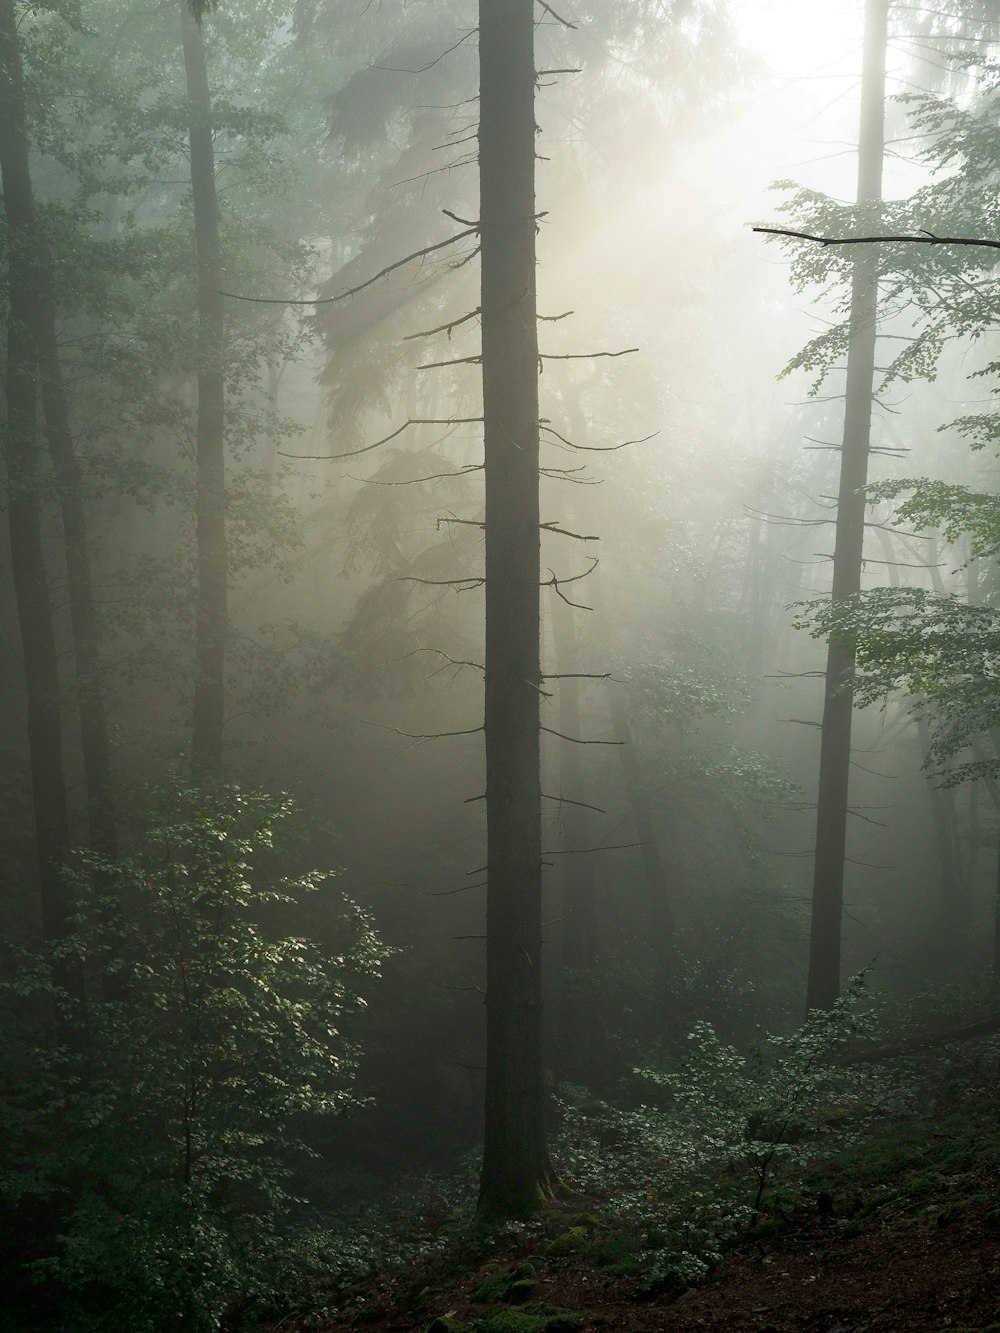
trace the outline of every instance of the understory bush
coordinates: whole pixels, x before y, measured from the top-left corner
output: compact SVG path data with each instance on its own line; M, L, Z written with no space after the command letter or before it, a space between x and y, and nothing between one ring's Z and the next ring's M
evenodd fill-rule
M345 899L330 907L339 920L342 946L334 955L280 929L308 893L327 893L330 873L278 876L272 847L275 826L291 812L289 801L229 787L218 792L174 789L133 856L111 862L90 859L73 878L76 907L70 932L55 949L20 952L0 992L8 1034L1 1111L6 1128L6 1169L0 1184L0 1223L20 1261L19 1296L24 1307L55 1302L54 1326L150 1333L165 1329L215 1329L230 1301L268 1291L293 1246L294 1181L302 1177L311 1122L354 1105L355 1046L343 1029L364 1003L356 987L377 973L385 951L367 914Z
M800 1028L787 1035L771 1035L745 1053L721 1041L710 1023L697 1023L689 1033L683 1054L668 1068L634 1068L630 1090L639 1104L624 1110L592 1099L581 1089L562 1089L559 1152L565 1174L577 1185L606 1199L606 1210L647 1238L639 1269L651 1284L673 1280L685 1285L700 1278L719 1257L725 1244L757 1220L769 1192L818 1154L862 1131L877 1116L906 1109L907 1091L876 1064L849 1060L851 1046L875 1032L876 1019L859 978L829 1011L814 1011Z

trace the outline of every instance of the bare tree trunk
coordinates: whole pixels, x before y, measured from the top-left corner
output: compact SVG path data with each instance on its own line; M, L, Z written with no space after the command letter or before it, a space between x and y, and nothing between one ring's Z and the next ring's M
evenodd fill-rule
M193 17L188 0L180 0L182 36L188 99L190 159L198 281L198 351L196 453L196 534L197 568L195 674L192 735L192 771L195 777L209 777L221 771L223 759L224 683L227 624L228 561L225 518L224 391L224 312L219 279L220 253L211 102L201 23Z
M9 317L7 338L5 454L9 481L9 527L13 578L26 675L28 742L43 932L47 940L58 940L67 932L68 900L60 870L69 856L70 842L63 763L59 676L41 524L37 438L37 394L40 273L35 258L36 222L29 170L21 58L13 0L0 0L0 167L5 215L9 232Z
M810 949L806 1009L830 1007L840 994L841 940L855 656L852 649L832 639L828 647L822 727ZM874 248L860 248L853 265L845 413L834 557L832 600L849 598L860 590L876 337L878 263ZM860 211L867 207L873 214L880 200L884 143L884 106L888 0L866 0L857 199Z
M545 1136L542 1049L539 580L540 576L538 378L535 281L534 0L480 0L480 229L482 269L482 342L486 507L486 626L485 725L487 821L487 1056L484 1149L478 1208L485 1217L525 1215L555 1189Z

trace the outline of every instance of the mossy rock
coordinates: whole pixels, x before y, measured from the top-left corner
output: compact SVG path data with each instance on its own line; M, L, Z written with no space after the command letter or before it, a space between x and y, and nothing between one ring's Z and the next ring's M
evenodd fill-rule
M577 1255L591 1248L592 1242L592 1234L582 1226L573 1226L554 1238L546 1245L545 1250L546 1255L552 1257L560 1257L570 1255Z
M536 1285L534 1267L529 1263L522 1263L502 1270L485 1279L472 1293L472 1300L489 1304L500 1302L513 1305L525 1304L534 1293Z
M519 1309L500 1309L490 1311L475 1322L475 1333L570 1333L583 1327L589 1318L585 1313L546 1305L538 1305Z
M450 1315L436 1317L426 1330L426 1333L468 1333L468 1326L461 1321Z

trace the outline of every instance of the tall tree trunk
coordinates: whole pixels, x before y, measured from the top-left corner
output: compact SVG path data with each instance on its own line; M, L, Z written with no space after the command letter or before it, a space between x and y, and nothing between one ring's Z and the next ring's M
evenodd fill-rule
M68 904L61 868L69 854L70 842L63 763L59 675L42 535L37 440L37 402L39 302L41 288L35 245L37 231L28 160L22 65L13 0L0 0L0 171L9 237L9 317L7 338L5 455L9 481L9 526L12 570L26 676L28 742L43 932L47 940L58 940L66 933Z
M192 735L192 771L195 777L210 777L221 772L223 757L224 683L227 624L228 563L225 514L224 397L224 300L219 291L220 252L211 104L203 34L187 0L180 0L182 36L188 101L190 159L198 285L198 352L196 450L196 542L197 568L195 674Z
M822 728L810 949L806 1009L830 1007L840 994L841 937L855 658L855 651L831 638L828 648ZM853 265L845 413L834 557L832 599L842 601L860 590L876 337L878 261L874 247L859 247ZM875 217L881 197L888 0L866 0L857 197L859 214Z
M485 1217L525 1215L554 1189L545 1136L542 1047L539 580L540 576L538 374L535 279L534 0L480 0L480 226L482 277L482 340L486 509L486 622L485 725L487 822L487 1054L484 1149L479 1206Z

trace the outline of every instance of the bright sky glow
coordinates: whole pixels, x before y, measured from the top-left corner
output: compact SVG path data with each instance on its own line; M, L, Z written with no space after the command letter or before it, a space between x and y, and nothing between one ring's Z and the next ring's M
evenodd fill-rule
M859 0L742 0L736 10L737 24L744 43L762 56L776 74L787 77L818 75L847 61L858 67L863 23L863 11Z

